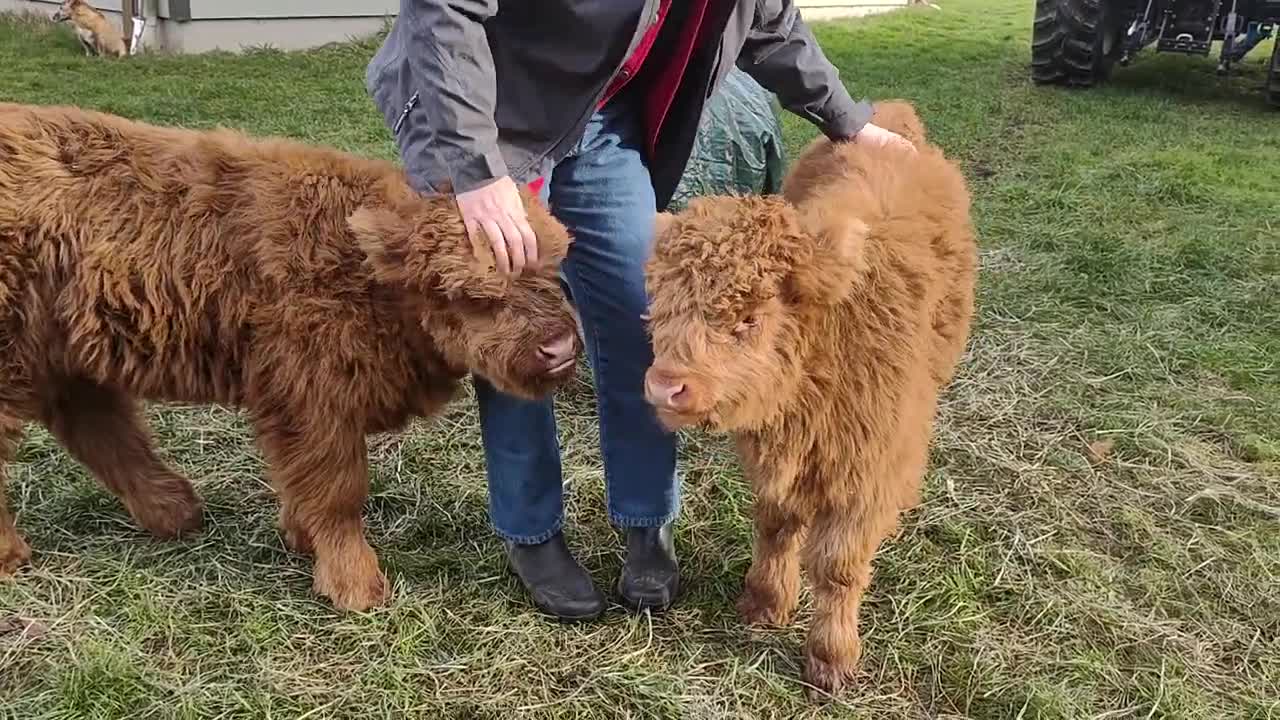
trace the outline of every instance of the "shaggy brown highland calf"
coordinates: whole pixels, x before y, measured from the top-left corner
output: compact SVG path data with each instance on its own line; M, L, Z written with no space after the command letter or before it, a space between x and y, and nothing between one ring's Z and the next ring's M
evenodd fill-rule
M74 109L0 104L0 398L0 462L11 460L26 421L38 420L125 505L138 524L158 536L174 536L201 526L202 507L190 483L158 457L137 412L136 400L217 403L246 409L281 501L280 522L288 546L315 555L314 590L343 609L365 609L384 600L387 585L363 533L362 506L367 494L366 434L390 430L443 407L466 372L476 372L511 394L538 398L571 377L578 348L575 319L559 285L555 267L568 250L569 234L535 200L525 198L545 263L515 279L498 273L487 245L470 243L452 197L420 197L395 165L283 140L257 140L226 130L202 132L149 126L113 116ZM30 556L7 507L0 481L0 574L11 573Z
M817 141L799 157L784 183L783 198L708 198L695 201L680 215L662 217L648 275L655 360L647 376L647 397L670 429L697 424L732 433L754 492L755 544L738 611L748 624L783 624L791 617L798 600L801 559L813 586L815 614L807 641L805 678L815 688L836 693L852 674L860 656L858 606L870 581L872 560L881 542L895 530L900 512L917 503L939 390L948 383L966 344L974 303L976 250L962 174L924 139L924 129L909 104L880 104L875 121L913 141L919 150Z

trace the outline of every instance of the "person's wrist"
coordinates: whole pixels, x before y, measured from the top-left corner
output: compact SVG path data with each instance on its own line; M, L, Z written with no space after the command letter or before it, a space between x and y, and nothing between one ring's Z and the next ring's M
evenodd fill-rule
M875 111L874 106L868 101L864 99L847 106L832 114L822 128L825 135L834 142L850 141L856 138L867 125L871 124Z
M480 152L446 154L441 158L449 173L449 179L456 195L489 186L509 176L508 168L496 147Z

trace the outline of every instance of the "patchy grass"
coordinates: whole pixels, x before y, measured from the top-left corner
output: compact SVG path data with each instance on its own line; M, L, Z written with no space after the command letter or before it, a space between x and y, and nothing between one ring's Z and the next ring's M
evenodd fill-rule
M1025 79L1031 2L952 0L941 7L819 27L818 35L857 93L917 101L932 133L970 172L983 251L980 316L965 369L945 399L924 503L882 552L864 614L864 664L857 690L821 709L805 702L797 663L805 624L762 634L738 626L731 605L749 558L748 494L727 446L717 438L690 434L682 451L686 507L678 537L689 589L680 607L657 619L613 610L598 624L569 628L542 620L527 604L487 526L482 458L473 404L464 400L439 420L370 444L375 486L367 511L371 535L396 587L390 608L342 617L310 596L309 562L283 551L261 465L238 415L218 409L156 409L151 416L165 452L194 478L208 502L208 530L186 543L154 543L42 431L33 430L12 470L11 498L37 554L34 566L0 587L0 718L373 717L498 718L688 717L1280 718L1280 369L1280 114L1262 105L1262 50L1231 80L1216 78L1211 61L1146 55L1103 88L1082 92L1032 88ZM393 148L361 85L370 43L341 45L310 52L138 58L123 63L85 59L71 34L39 23L6 21L0 27L0 99L80 104L157 122L281 133L389 158ZM560 398L573 541L601 585L612 585L621 562L617 536L605 522L591 395L584 382ZM813 134L800 120L786 119L792 150Z

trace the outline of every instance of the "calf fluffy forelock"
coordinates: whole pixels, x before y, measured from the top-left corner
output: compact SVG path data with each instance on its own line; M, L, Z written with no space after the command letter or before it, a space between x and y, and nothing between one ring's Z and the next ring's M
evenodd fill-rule
M751 311L777 296L782 282L791 271L797 254L799 237L792 214L772 198L714 198L697 201L690 207L692 217L673 222L661 239L651 273L652 295L678 304L680 308L695 312L715 324L736 323L743 314Z

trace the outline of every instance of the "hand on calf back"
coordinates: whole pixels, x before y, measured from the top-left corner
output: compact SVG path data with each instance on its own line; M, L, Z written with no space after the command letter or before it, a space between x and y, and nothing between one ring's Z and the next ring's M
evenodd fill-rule
M872 123L868 123L855 135L844 140L875 146L885 146L892 145L916 152L916 147L911 140L896 132Z

